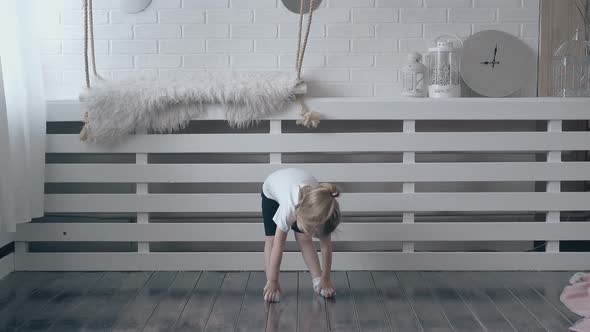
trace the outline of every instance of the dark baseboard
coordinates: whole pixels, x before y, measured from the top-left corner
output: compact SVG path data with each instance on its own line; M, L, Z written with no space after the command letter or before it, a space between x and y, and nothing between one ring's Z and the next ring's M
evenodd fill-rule
M1 259L10 254L14 252L14 242L11 242L0 248L0 259Z

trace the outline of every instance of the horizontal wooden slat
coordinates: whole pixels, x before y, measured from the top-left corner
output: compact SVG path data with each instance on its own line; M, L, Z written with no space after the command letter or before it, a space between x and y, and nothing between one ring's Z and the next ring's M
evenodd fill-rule
M417 223L413 224L391 223L348 223L344 222L334 236L334 241L507 241L534 240L588 240L590 232L590 222L566 222L558 224L521 222L453 223ZM168 242L218 241L224 242L237 241L262 241L262 223L161 223L139 224L105 223L28 223L17 225L17 241L75 242L82 241L115 242L139 241Z
M308 170L321 181L330 182L421 182L430 181L434 182L457 181L549 181L553 180L570 181L590 180L590 163L584 162L552 163L532 162L500 162L496 163L429 163L407 164L396 163L314 164L151 164L147 165L129 164L47 164L45 170L45 181L49 183L53 182L122 183L240 183L263 182L269 173L282 168L296 167Z
M590 99L586 98L500 98L492 100L488 98L466 98L435 100L424 99L372 98L312 98L305 100L310 108L319 111L324 119L373 120L514 120L585 120L590 119L590 112L588 107ZM79 101L55 101L47 103L47 121L81 121L83 112ZM299 112L298 105L292 104L284 111L273 115L268 119L291 120L299 119ZM213 120L224 119L223 112L220 106L210 106L208 119Z
M505 253L475 252L422 252L412 253L390 252L334 252L333 270L566 270L570 271L590 269L590 253L578 252L556 253L534 252ZM240 253L230 252L208 252L206 253L18 253L15 268L20 271L128 271L148 270L263 270L263 252L244 252ZM300 254L296 252L286 252L280 270L307 270Z
M569 192L565 193L536 193L506 192L504 193L353 193L343 195L340 200L342 210L346 212L409 212L432 211L583 211L589 210L590 192L580 193ZM149 194L143 195L121 194L50 194L45 197L45 211L50 213L61 212L228 212L260 212L260 194Z
M78 135L66 134L47 135L46 152L51 153L273 153L320 152L392 152L415 151L531 151L590 150L590 132L503 132L469 133L457 132L429 133L377 133L301 134L197 134L175 135L140 135L132 136L117 144L108 146L81 142Z

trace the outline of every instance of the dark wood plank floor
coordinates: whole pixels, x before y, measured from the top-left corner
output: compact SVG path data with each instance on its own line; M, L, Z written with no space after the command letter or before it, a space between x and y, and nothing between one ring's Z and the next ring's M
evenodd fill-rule
M579 318L560 303L558 296L573 272L356 272L333 272L333 280L338 292L335 299L326 300L314 294L308 272L281 272L282 299L280 303L268 305L262 300L262 290L266 277L260 272L15 272L0 281L0 331L272 331L398 331L402 332L457 331L475 332L534 331L564 332Z

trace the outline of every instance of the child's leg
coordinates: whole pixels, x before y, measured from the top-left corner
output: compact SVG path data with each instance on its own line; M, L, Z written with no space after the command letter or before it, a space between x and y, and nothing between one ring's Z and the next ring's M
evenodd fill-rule
M319 260L316 249L313 244L312 237L306 234L302 233L295 232L295 236L301 250L303 258L310 272L312 279L316 278L321 276L321 269Z
M268 271L268 267L270 266L270 259L273 245L274 237L275 236L266 236L265 239L264 253L264 257L265 261L264 260L265 268L265 275Z

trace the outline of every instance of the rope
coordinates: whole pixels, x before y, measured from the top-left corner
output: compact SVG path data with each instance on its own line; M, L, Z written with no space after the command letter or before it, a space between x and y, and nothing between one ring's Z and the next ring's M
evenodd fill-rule
M295 68L296 68L296 77L298 82L300 82L304 56L308 41L310 32L314 8L314 0L309 0L308 16L306 24L305 34L303 35L304 2L304 0L300 0L300 6L298 28L297 48ZM296 96L296 101L300 104L301 110L301 118L296 123L307 128L316 128L320 122L320 114L309 109L304 100L303 96Z
M303 26L304 8L304 1L306 0L301 0L300 3L299 22L297 51L296 58L296 64L295 64L297 76L297 81L301 80L301 73L303 61L304 56L310 32L314 9L314 0L309 0L309 9L308 16L304 38L302 43Z
M84 34L84 58L85 72L85 76L86 88L90 88L89 66L88 59L88 23L89 25L88 18L88 0L84 0L83 10Z
M99 76L97 72L96 65L95 43L94 32L93 9L93 0L84 0L83 4L83 8L84 36L84 57L85 75L85 79L86 87L89 88L91 84L90 79L90 62L89 57L91 57L92 65L92 72L95 77ZM90 54L88 53L90 48Z

